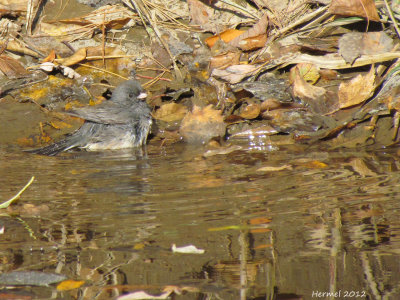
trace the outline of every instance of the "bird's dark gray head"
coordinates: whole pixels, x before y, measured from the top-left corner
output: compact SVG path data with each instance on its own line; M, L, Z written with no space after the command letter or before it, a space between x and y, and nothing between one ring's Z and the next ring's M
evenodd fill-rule
M138 101L139 101L147 96L142 88L140 83L136 80L128 80L119 85L113 92L110 100L114 102L127 104L131 102Z

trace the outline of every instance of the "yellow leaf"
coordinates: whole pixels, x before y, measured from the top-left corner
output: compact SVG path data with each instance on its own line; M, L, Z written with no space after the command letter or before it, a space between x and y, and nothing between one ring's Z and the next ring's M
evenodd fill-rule
M54 120L50 122L51 126L56 129L71 128L72 126L71 124L61 121Z
M70 280L66 280L57 285L57 290L60 291L65 291L75 289L80 287L86 282L84 281L78 281Z

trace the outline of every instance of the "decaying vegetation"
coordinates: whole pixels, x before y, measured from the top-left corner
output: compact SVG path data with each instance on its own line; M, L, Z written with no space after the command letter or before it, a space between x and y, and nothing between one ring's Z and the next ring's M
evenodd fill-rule
M1 46L0 69L4 75L1 91L13 105L24 105L24 109L41 115L40 120L31 120L28 132L14 138L24 147L48 143L62 133L80 125L80 121L60 113L64 109L82 105L94 105L104 99L109 88L128 76L132 68L151 95L148 100L158 125L150 142L172 143L183 139L191 143L206 143L212 140L221 141L227 138L231 141L258 137L259 143L321 143L330 147L350 147L369 144L388 145L397 143L400 122L398 48L399 30L397 25L399 9L395 1L350 0L314 1L216 0L161 1L155 0L92 1L86 3L97 7L92 8L71 2L49 3L38 0L22 1L15 0L1 3ZM68 13L68 6L78 5L79 9L74 8ZM87 7L88 13L81 13L81 7Z

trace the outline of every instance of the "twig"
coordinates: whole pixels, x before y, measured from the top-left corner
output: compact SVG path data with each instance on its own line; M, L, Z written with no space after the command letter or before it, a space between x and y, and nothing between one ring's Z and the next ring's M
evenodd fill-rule
M395 28L396 32L399 38L400 36L400 30L394 17L391 9L389 5L387 0L384 0L384 1L386 8L388 11L391 21L392 21Z
M29 186L34 180L35 178L33 175L32 177L26 185L13 197L7 201L1 204L0 205L0 209L2 208L6 208L15 200L20 197L20 196Z

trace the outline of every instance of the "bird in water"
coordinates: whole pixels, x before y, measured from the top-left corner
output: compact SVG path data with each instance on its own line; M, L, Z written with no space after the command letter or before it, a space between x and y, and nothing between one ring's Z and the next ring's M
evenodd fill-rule
M30 150L28 152L44 155L53 156L63 151L75 148L82 148L90 151L103 150L110 150L139 147L145 145L150 129L152 123L151 110L147 103L143 100L146 96L140 84L137 80L127 80L114 89L111 99L98 105L71 110L65 113L73 116L81 118L85 120L84 124L75 132L66 136L63 140L42 148Z

